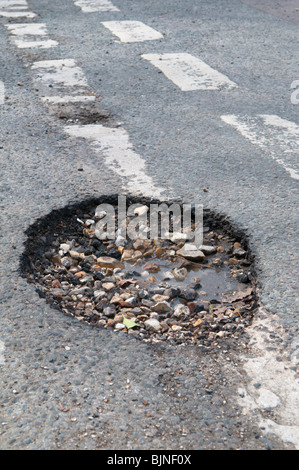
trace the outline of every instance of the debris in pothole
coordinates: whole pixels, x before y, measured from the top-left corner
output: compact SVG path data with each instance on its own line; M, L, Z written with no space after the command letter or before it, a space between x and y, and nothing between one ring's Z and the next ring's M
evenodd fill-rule
M160 342L167 341L173 344L210 344L233 335L236 339L250 323L256 303L255 286L247 247L223 230L221 226L214 228L205 227L203 245L197 248L185 237L153 240L143 239L130 240L119 235L113 240L97 239L95 225L101 217L93 207L82 212L78 208L59 220L52 221L49 225L39 224L29 239L30 252L27 256L26 276L29 281L35 283L39 292L48 302L80 320L134 336L148 342ZM39 247L34 249L38 239ZM140 213L144 206L140 204Z

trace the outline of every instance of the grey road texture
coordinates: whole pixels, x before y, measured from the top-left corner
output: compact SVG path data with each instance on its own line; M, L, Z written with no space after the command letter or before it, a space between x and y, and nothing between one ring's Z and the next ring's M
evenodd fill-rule
M299 448L298 381L299 338L298 323L298 173L299 111L298 38L299 2L294 0L279 1L229 0L115 0L110 1L90 0L0 0L0 325L0 370L1 378L0 449L96 449L293 450ZM224 214L247 234L255 257L258 281L259 307L251 326L244 332L249 348L241 341L233 348L223 346L209 351L191 347L181 348L165 344L151 345L110 329L96 329L50 307L22 277L19 269L28 227L38 219L69 204L101 195L133 193L150 197L175 198ZM119 143L109 144L107 128L118 130ZM97 126L91 117L101 114L107 117Z

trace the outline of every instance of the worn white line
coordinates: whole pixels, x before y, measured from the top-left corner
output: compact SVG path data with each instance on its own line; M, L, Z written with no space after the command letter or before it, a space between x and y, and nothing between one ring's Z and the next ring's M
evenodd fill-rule
M76 0L78 1L74 1L75 5L81 8L82 11L86 13L95 12L107 12L112 11L116 12L120 10L112 4L109 0Z
M259 146L265 153L269 155L288 172L293 179L299 180L299 125L274 115L261 114L254 117L230 115L225 115L221 116L222 120L236 129L239 133L253 144Z
M22 49L29 48L49 49L50 48L58 46L58 42L54 40L48 39L49 40L35 41L21 40L15 39L14 42L18 48Z
M28 8L28 4L26 0L0 0L0 7L1 9L6 8L10 9L16 8L20 8L20 9L24 8Z
M35 78L36 80L46 82L50 84L59 84L66 87L87 87L87 81L85 76L81 68L77 66L75 60L71 59L61 59L57 60L48 60L35 62L32 66L32 70L38 71L38 75Z
M27 11L4 11L0 10L0 16L6 17L9 18L16 18L20 17L29 18L33 18L37 16L35 13Z
M141 193L146 196L160 196L161 190L155 186L151 177L146 174L145 162L143 158L133 150L132 145L129 140L129 136L125 129L121 128L111 128L105 127L99 124L92 124L90 125L81 125L67 126L64 128L66 133L71 136L76 138L80 137L86 139L90 142L91 147L95 152L101 156L105 156L105 165L122 178L125 178L124 185L133 193Z
M152 28L139 21L107 21L102 23L103 25L119 38L121 42L126 43L143 42L141 41L155 40L163 38L163 35L159 32Z
M36 14L30 11L26 11L28 10L28 5L26 0L0 0L0 16L1 16L9 18L16 18L20 17L29 18L33 18L37 16Z
M183 91L204 90L218 90L224 88L233 88L238 86L223 74L215 70L201 60L187 53L167 53L165 54L143 54L142 57L150 62L164 73L164 75L168 78Z
M0 83L0 105L3 105L5 100L5 86L3 82L1 80Z
M12 36L13 41L17 46L19 48L49 48L54 47L58 45L57 41L51 39L47 39L47 28L45 24L41 23L19 23L15 24L5 25L7 29Z
M46 24L42 23L18 23L14 24L11 24L5 25L9 32L13 35L22 37L27 35L34 36L47 36L47 29Z
M61 97L59 96L50 96L42 97L41 100L46 103L51 104L55 104L76 103L82 103L91 102L95 101L96 97L95 96L83 95L66 95Z

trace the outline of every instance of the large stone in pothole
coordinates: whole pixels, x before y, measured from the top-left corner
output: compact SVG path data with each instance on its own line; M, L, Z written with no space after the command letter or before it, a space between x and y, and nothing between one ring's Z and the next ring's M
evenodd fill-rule
M122 261L134 261L142 257L142 252L138 250L124 250L122 254Z
M191 301L195 299L197 295L197 293L195 289L189 288L184 288L186 289L182 289L180 293L180 297L188 301Z
M194 245L190 244L185 244L184 247L177 251L177 254L183 257L192 261L200 261L205 259L205 254L199 249Z
M107 256L104 256L97 258L97 263L100 267L109 268L114 268L121 267L122 265L122 263L118 260L115 258Z
M145 327L148 329L149 329L153 330L157 332L160 331L161 327L161 326L160 322L156 319L154 318L150 318L144 322Z
M188 275L188 272L186 268L184 267L180 268L174 268L173 271L174 277L179 281L184 281Z
M216 253L217 250L216 247L207 245L201 245L198 249L201 251L206 255L210 255Z
M181 319L190 314L190 310L189 309L186 305L182 304L177 304L175 307L174 311L173 316L179 319Z
M158 302L154 305L151 308L152 311L160 313L166 313L170 311L172 309L170 304L166 301L161 301L163 302Z

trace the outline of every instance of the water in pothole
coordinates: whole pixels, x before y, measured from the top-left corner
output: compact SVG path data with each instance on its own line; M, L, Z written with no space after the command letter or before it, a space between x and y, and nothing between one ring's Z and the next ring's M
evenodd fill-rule
M245 286L234 278L231 274L229 268L206 267L193 263L186 267L180 267L182 263L169 261L164 259L153 258L145 263L140 261L133 265L129 263L124 263L124 272L138 278L149 287L157 286L166 283L170 287L176 287L185 288L195 286L199 296L203 298L221 300L224 296L229 295L236 291L240 291L244 290ZM151 272L147 271L145 267L152 265Z

